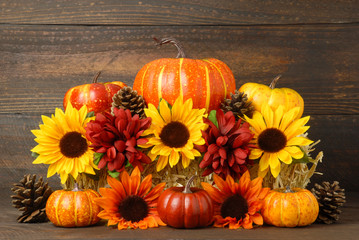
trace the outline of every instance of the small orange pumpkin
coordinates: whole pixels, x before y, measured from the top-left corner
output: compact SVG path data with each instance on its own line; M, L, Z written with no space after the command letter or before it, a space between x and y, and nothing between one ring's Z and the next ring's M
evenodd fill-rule
M245 83L239 88L239 92L243 92L248 96L248 101L252 101L252 104L257 111L261 111L261 107L264 103L268 103L274 112L281 104L285 107L285 112L295 107L301 108L296 117L297 120L302 116L304 109L304 103L303 99L298 92L292 89L288 88L275 88L275 83L279 80L280 76L279 74L272 82L269 86L257 83Z
M288 186L287 189L277 189L271 190L264 200L264 204L261 211L263 218L265 223L279 227L289 227L306 226L312 224L317 218L319 211L319 206L317 200L313 194L308 190L299 188L295 188L291 189Z
M214 208L213 203L209 195L205 190L198 188L190 188L190 185L193 180L195 176L193 176L187 183L185 187L172 187L164 191L160 196L157 205L157 210L160 217L163 222L172 227L179 228L194 228L205 227L212 223L214 214Z
M222 101L225 97L230 98L230 93L234 92L236 88L233 74L229 67L223 62L214 58L202 59L203 60L186 58L183 49L178 41L172 38L165 38L160 40L155 39L159 45L167 43L171 43L176 46L179 52L177 58L161 58L148 63L138 72L133 85L133 89L137 91L139 95L142 95L147 104L150 103L157 107L160 99L163 98L172 105L179 96L183 96L184 101L192 97L193 102L193 108L205 108L209 111L219 109Z
M101 210L99 206L94 203L94 198L101 197L99 193L95 191L90 189L86 190L79 190L76 184L74 190L58 190L52 193L49 198L46 204L46 214L48 218L54 225L62 227L80 227L89 226L95 224L101 219L97 216Z

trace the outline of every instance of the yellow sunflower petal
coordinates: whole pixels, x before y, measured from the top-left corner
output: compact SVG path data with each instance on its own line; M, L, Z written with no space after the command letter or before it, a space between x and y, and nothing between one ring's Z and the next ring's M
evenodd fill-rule
M293 145L301 146L305 146L310 144L314 142L313 141L307 138L303 137L295 137L290 139L289 139L287 143L288 146L295 146Z
M279 174L281 170L281 165L278 159L277 159L279 164L274 165L274 167L270 167L271 172L274 178L276 178Z
M299 111L299 107L294 107L296 108L293 108L287 112L283 114L282 121L281 121L279 129L283 131L285 131L289 124L291 124L297 115Z
M263 150L262 150L258 148L254 148L253 150L252 148L250 154L249 159L257 159L263 154Z
M164 100L162 99L160 102L159 106L160 110L160 113L165 122L166 123L167 123L171 122L172 118L170 108L169 110L168 103Z
M264 104L266 105L263 105L261 112L262 112L267 128L271 128L273 125L273 111L269 105L268 104Z
M283 116L284 111L284 107L285 106L281 105L276 109L274 116L273 117L273 127L275 128L279 128L280 124L281 121Z
M259 162L259 170L262 171L268 168L270 163L270 156L271 154L264 152L264 153Z
M144 110L147 117L151 117L152 118L152 122L154 122L158 125L163 126L164 124L163 118L161 116L157 109L152 103L148 104L148 108L145 108Z
M278 176L278 175L280 171L280 162L278 158L276 153L272 153L268 155L270 155L269 163L271 171L274 177ZM273 174L273 170L274 172L276 174ZM279 168L279 172L278 170Z
M182 158L182 162L183 168L187 168L189 166L191 159L186 156L186 155L182 153L182 157L180 158Z
M56 173L57 163L53 163L55 164L51 164L48 168L47 177L48 178L52 176Z
M179 160L180 157L178 152L174 150L172 150L171 155L169 157L169 163L171 168L177 164Z
M284 150L288 152L291 156L292 157L296 159L301 159L304 155L304 154L299 147L295 146L287 146L289 147L285 147Z
M283 162L286 164L290 164L292 162L292 158L291 155L285 150L283 149L277 153L277 157Z
M181 96L179 96L175 101L175 102L172 107L172 121L177 121L181 120L181 116L183 111L183 100Z
M302 127L309 121L310 117L311 116L306 116L308 117L301 118L296 120L285 129L284 133L287 137L289 139L300 134L302 134L306 131L302 132L299 132L298 134L298 128L299 130L301 126Z
M159 156L159 160L158 158L156 168L157 172L161 171L168 163L168 156Z

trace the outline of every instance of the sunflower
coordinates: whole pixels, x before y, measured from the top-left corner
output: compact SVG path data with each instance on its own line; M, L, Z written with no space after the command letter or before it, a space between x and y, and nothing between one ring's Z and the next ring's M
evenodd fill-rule
M87 108L85 105L78 110L69 103L64 113L59 107L55 109L55 114L50 117L42 115L43 124L38 125L40 129L30 131L36 136L35 141L39 144L30 150L38 155L37 157L33 162L33 164L49 164L47 177L51 177L56 173L60 174L62 184L65 183L69 175L72 175L75 180L79 173L95 174L94 168L97 169L93 162L93 156L94 152L89 148L90 142L88 142L85 136L85 125L92 119L87 117Z
M158 172L167 166L168 162L171 167L175 166L181 158L183 167L185 168L189 166L191 160L201 155L198 150L194 149L194 145L203 145L205 142L202 136L201 130L205 130L207 126L203 121L203 117L206 117L205 109L192 109L193 104L192 99L189 99L183 103L182 97L178 97L172 107L163 99L162 98L159 104L159 112L152 103L144 110L147 117L152 117L152 123L150 128L145 131L143 135L151 135L147 137L148 142L140 147L153 147L148 155L153 162L158 157L156 168Z
M135 229L139 228L142 229L146 229L150 227L157 227L160 225L165 226L158 215L157 208L157 202L159 197L163 190L166 183L160 183L151 190L152 182L152 175L150 174L145 177L141 183L141 176L139 168L137 166L132 172L131 176L129 176L126 170L121 172L120 181L108 176L107 181L111 188L100 188L99 191L102 196L103 197L94 199L95 203L104 209L98 214L98 217L108 220L107 226L112 226L116 225L119 230L131 228Z
M214 223L213 227L225 227L227 226L231 229L237 229L241 227L248 229L253 228L253 222L257 225L263 225L263 218L259 212L263 205L265 196L267 195L270 189L268 188L262 188L262 183L263 179L259 177L251 181L249 172L247 170L240 178L238 183L234 182L233 178L228 174L225 181L219 176L215 174L213 177L215 184L218 188L213 187L211 184L204 182L201 183L203 188L208 192L214 203L215 210Z
M264 177L270 168L272 174L275 178L279 175L281 168L281 161L286 164L292 163L292 158L301 159L304 155L299 146L305 146L314 142L305 137L299 136L304 133L309 129L309 126L304 126L309 120L309 116L295 120L295 117L299 111L299 107L294 108L284 113L284 108L281 104L274 112L269 105L263 105L261 111L261 112L256 111L251 119L245 116L246 121L251 125L254 136L254 140L256 148L251 149L250 159L259 159L259 166L258 175Z

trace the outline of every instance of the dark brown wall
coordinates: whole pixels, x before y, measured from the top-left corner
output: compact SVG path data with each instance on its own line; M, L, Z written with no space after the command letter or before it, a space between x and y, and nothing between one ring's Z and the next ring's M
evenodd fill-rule
M316 150L324 150L324 159L317 169L325 175L313 178L313 181L338 180L348 191L357 191L359 187L357 179L359 175L359 85L359 1L304 0L300 1L258 1L254 0L234 1L195 1L76 1L38 1L14 0L0 2L0 181L6 185L17 181L26 173L35 173L46 176L47 166L33 165L29 150L36 145L30 130L38 127L42 115L51 115L57 107L61 107L64 94L70 87L90 82L95 72L102 71L101 81L122 81L131 86L139 68L148 62L161 57L176 57L176 49L170 46L155 47L151 36L163 37L170 36L181 40L189 57L198 58L214 57L227 63L235 75L237 88L250 81L268 84L275 75L283 74L278 86L296 89L305 99L305 115L311 115L309 137L314 140L322 139ZM57 183L57 178L49 180Z

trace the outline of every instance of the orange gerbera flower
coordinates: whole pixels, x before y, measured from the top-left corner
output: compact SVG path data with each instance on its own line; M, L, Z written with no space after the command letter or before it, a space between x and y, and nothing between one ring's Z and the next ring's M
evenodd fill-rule
M99 190L102 197L95 199L96 203L104 209L97 215L101 218L108 220L108 226L118 225L117 226L119 230L131 228L135 229L139 228L142 229L146 229L150 227L157 227L160 225L165 226L158 215L157 208L157 201L166 184L164 183L160 183L151 190L152 182L152 176L151 174L145 177L141 183L141 175L137 166L132 172L131 176L125 171L121 172L120 181L109 176L107 181L111 188L100 188Z
M217 175L213 176L215 184L218 188L218 189L207 183L203 182L202 183L203 188L208 192L215 204L214 227L224 227L229 226L230 229L237 229L241 227L248 229L253 228L253 223L259 225L263 225L263 219L259 211L262 208L263 200L270 190L269 188L262 188L262 183L263 179L259 177L251 181L248 170L240 178L238 183L234 182L233 178L228 174L225 181Z

